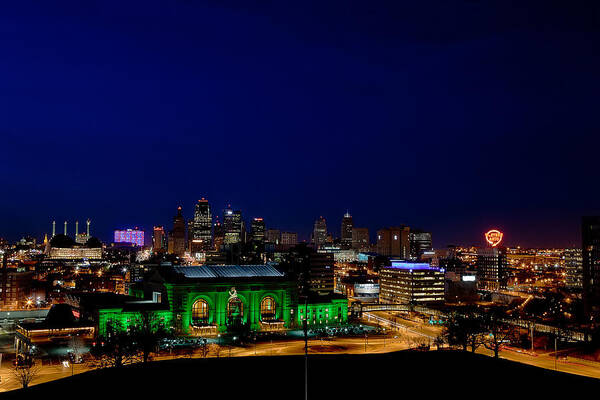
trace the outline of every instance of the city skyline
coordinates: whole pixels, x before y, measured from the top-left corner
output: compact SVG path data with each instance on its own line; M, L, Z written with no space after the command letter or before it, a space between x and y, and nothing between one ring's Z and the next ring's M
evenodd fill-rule
M287 231L297 233L299 242L310 243L314 232L314 222L320 218L324 218L327 222L327 233L332 234L334 238L341 239L341 231L340 224L347 215L356 220L354 214L348 209L336 216L329 217L321 215L306 223L304 228L296 230L283 226L272 225L268 216L247 214L243 208L233 207L229 202L221 208L215 207L211 201L203 197L194 203L190 204L187 211L185 206L179 205L172 210L172 214L163 221L158 221L154 223L142 223L122 224L107 228L107 224L101 221L95 222L91 236L97 237L106 243L110 243L115 231L127 229L143 229L146 233L146 245L150 245L152 240L152 231L155 226L162 226L167 233L173 226L172 219L181 207L187 237L191 239L190 227L195 215L195 208L198 204L207 202L213 211L213 223L221 222L227 210L238 209L242 212L242 220L246 226L246 231L251 230L251 221L256 218L261 218L264 222L267 229L276 229L283 232ZM577 239L571 244L559 245L526 245L513 238L511 230L502 224L492 224L484 225L478 232L473 232L474 236L470 241L440 243L435 231L428 229L417 224L405 223L390 223L372 227L367 223L362 223L363 218L359 217L360 224L353 224L355 228L367 228L373 245L377 243L376 232L389 226L408 226L412 229L423 230L432 233L434 248L441 249L451 245L464 246L487 246L486 240L482 233L492 229L500 229L505 235L503 244L508 247L541 248L577 248L581 241L581 232L580 227L582 216L576 221L578 232L571 232ZM59 228L57 232L62 234L64 222L68 227L68 235L73 236L72 228L78 220L90 221L90 217L80 218L51 219L48 224L37 224L41 225L48 225L49 229L38 232L25 232L12 238L0 232L0 237L13 242L27 236L42 240L46 234L51 238L53 222L57 223Z

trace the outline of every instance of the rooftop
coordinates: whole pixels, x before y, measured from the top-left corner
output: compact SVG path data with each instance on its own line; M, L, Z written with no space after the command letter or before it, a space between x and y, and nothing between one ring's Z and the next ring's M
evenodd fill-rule
M412 262L401 260L391 260L391 266L386 268L402 269L411 270L439 270L439 268L432 266L428 263L420 263Z
M174 267L175 272L183 274L186 278L199 279L224 278L262 277L282 277L285 275L269 264L264 265L207 265L184 267Z

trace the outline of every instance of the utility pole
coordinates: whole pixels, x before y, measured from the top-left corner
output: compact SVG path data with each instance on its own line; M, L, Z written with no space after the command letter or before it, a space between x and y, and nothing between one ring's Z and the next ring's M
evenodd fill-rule
M555 342L554 340L555 344L555 370L557 370L557 360L558 356L557 351L557 336L555 336Z
M308 294L305 297L305 308L304 313L303 326L305 346L305 372L304 370L305 378L305 400L308 400L308 348L307 323L308 313L307 315L308 307Z
M535 323L531 322L531 326L530 324L531 330L531 350L533 353L534 349L534 327Z

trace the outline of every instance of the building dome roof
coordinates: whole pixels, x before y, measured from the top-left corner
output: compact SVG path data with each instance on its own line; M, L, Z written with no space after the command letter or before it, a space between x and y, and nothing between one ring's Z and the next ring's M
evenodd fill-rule
M51 247L60 248L68 248L72 247L75 243L75 241L70 237L66 235L62 234L56 234L50 241L50 245Z

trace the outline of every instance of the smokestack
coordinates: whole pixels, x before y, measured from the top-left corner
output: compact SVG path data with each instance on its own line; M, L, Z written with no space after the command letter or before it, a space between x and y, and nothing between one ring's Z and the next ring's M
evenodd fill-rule
M56 229L56 221L53 221L52 224L52 237L56 236L55 235Z
M91 223L90 219L87 219L87 236L89 239L90 235L90 223Z
M75 238L77 238L78 234L78 221L76 221L75 230Z
M64 234L66 237L67 233L67 221L65 221L64 224Z

